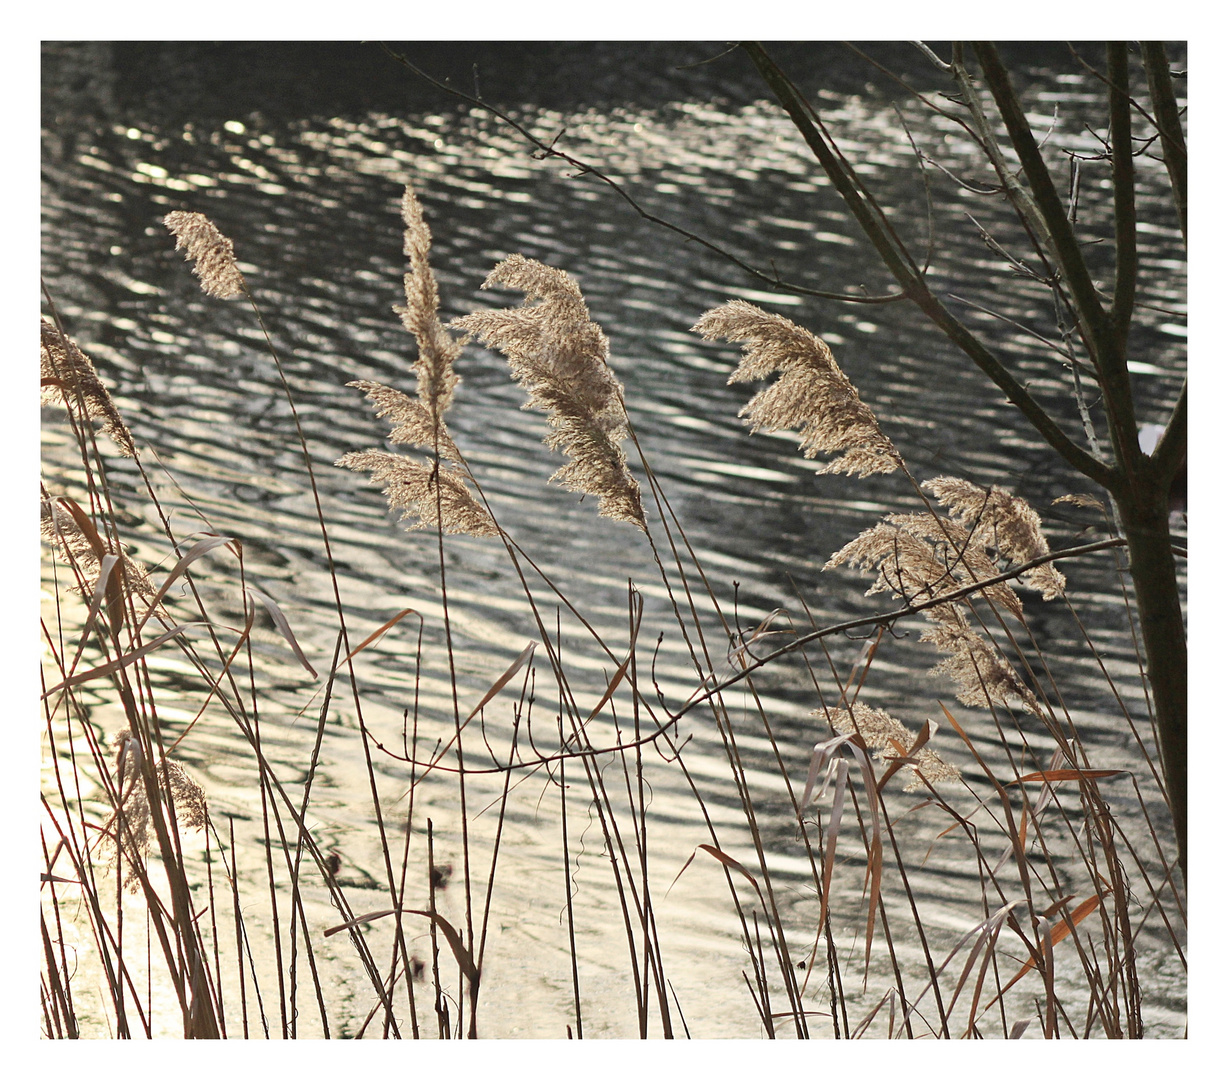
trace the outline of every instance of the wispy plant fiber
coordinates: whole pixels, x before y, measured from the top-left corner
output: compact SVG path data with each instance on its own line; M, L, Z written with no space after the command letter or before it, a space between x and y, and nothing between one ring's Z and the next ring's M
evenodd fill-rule
M121 851L129 868L146 859L151 842L157 843L146 788L141 773L139 744L128 731L115 733L109 741L116 760L116 780L121 802L110 822L117 855ZM177 762L167 759L164 773L161 764L155 764L155 773L168 784L168 792L174 806L176 822L180 829L204 829L208 822L208 807L204 790ZM131 893L139 888L139 878L130 868L124 883Z
M442 423L442 417L451 405L455 388L459 380L453 367L463 347L449 334L439 318L439 297L437 284L429 262L432 237L420 204L411 186L407 185L402 200L402 217L405 224L403 250L410 263L410 269L404 276L405 306L398 309L403 325L414 337L418 347L418 355L414 366L418 381L418 396L432 418Z
M823 569L846 564L876 575L867 595L888 592L907 602L929 599L995 575L997 570L977 537L953 522L939 528L937 520L927 514L894 514L864 532L831 557ZM1031 692L997 650L971 624L964 613L968 600L932 606L922 613L931 624L920 637L949 655L933 672L949 676L956 682L958 699L965 704L985 707L1017 700L1038 714L1040 707ZM984 595L1022 619L1024 610L1018 596L1004 582L984 589Z
M498 529L490 515L474 498L459 471L431 462L417 461L406 456L374 450L344 454L335 464L352 470L370 472L372 483L382 483L390 509L403 509L402 520L417 518L408 528L414 530L441 525L445 532L482 536L498 535Z
M952 477L937 477L921 485L933 494L964 527L972 530L975 544L995 550L1001 557L1015 564L1022 564L1049 554L1050 548L1043 534L1040 516L1026 501L997 486L987 489L968 481ZM1066 578L1050 563L1024 573L1023 579L1028 585L1041 591L1044 599L1050 600L1065 593Z

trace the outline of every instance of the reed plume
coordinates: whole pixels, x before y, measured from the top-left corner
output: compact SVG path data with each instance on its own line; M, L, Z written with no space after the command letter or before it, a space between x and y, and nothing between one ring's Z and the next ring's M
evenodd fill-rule
M866 594L889 592L910 603L938 596L995 575L996 569L977 537L951 522L939 529L937 520L927 514L894 514L865 531L829 559L824 570L844 564L875 573L875 580ZM949 655L932 672L948 676L956 682L958 699L965 704L988 707L1017 700L1039 715L1039 703L997 649L972 627L960 605L967 600L928 607L922 614L931 624L920 637ZM1024 611L1018 596L1003 582L983 589L984 596L1006 608L1022 620Z
M157 843L145 784L141 776L141 747L129 731L120 731L110 737L109 746L115 756L119 804L104 829L114 844L116 863L121 852L130 867L144 862L152 842ZM174 806L176 823L180 829L204 829L208 822L208 807L204 790L177 762L166 759L154 765L155 773L167 784L167 792ZM133 872L126 877L127 890L134 892L140 887L139 877Z
M188 260L193 262L193 270L206 294L223 299L234 297L246 292L245 280L236 263L232 241L221 233L213 222L202 213L175 211L163 217L163 223L176 240L176 250L184 250Z
M357 471L370 471L374 483L383 483L390 509L402 509L402 520L415 519L410 530L439 525L447 532L481 536L498 535L498 529L490 515L469 490L463 459L448 430L443 415L451 406L459 379L453 368L463 346L446 331L438 316L439 292L429 261L431 235L412 187L407 186L402 201L402 217L405 224L403 248L411 267L404 277L405 305L397 310L406 329L414 336L418 351L414 366L417 382L417 399L378 382L362 380L346 384L363 391L379 416L393 424L389 442L430 450L435 460L425 462L379 450L347 453L334 464Z
M621 387L608 365L609 342L599 326L591 320L579 286L563 271L515 254L497 265L482 286L506 285L526 294L522 307L473 313L450 324L505 354L512 376L530 397L524 408L545 411L551 429L544 441L549 448L559 450L572 459L549 479L569 490L598 496L600 515L647 529L638 484L630 474L621 444L629 432Z
M771 314L745 301L733 300L704 314L692 329L706 338L744 343L741 362L729 378L728 384L765 380L778 371L781 377L772 385L757 393L739 413L753 432L800 429L799 447L810 460L821 452L841 454L818 469L818 473L845 473L862 477L877 473L890 473L903 466L898 453L839 366L825 342L782 316Z
M432 236L424 217L422 208L411 186L407 185L402 200L402 217L405 224L403 252L409 259L410 269L404 276L405 306L397 310L407 331L413 335L418 347L418 356L414 366L418 381L418 396L430 415L442 424L442 417L451 405L455 388L459 380L453 367L463 346L449 334L439 319L439 297L437 283L429 263Z
M991 708L995 705L1008 706L1018 701L1034 715L1044 718L1039 701L997 649L972 627L962 610L952 605L939 605L924 612L931 624L920 636L920 640L932 644L948 656L931 670L931 674L948 676L956 685L956 696L961 703L973 707Z
M42 537L64 562L75 569L81 578L81 584L72 588L88 599L94 591L101 569L102 560L108 552L100 547L101 539L95 531L94 537L87 536L72 512L57 499L45 498L41 501L40 528ZM156 594L156 590L143 566L121 551L120 558L125 583L134 594L151 600Z
M986 489L968 481L952 477L937 477L922 484L949 509L951 516L973 531L974 541L982 547L995 550L1001 558L1017 564L1022 564L1051 553L1039 515L1026 501L997 486ZM1046 601L1065 593L1066 578L1050 563L1028 571L1022 575L1024 582L1041 592Z
M53 322L43 317L40 322L40 357L41 399L44 404L60 404L79 420L97 418L102 420L102 430L114 443L123 456L135 457L135 448L130 431L123 421L108 391L99 378L92 362L73 340L60 332Z
M408 528L412 530L441 525L445 532L482 536L498 535L499 530L487 511L475 500L460 471L432 462L420 462L401 455L375 450L344 454L335 464L354 470L371 472L372 483L382 483L390 509L403 509L402 520L417 518Z
M902 724L883 710L870 707L859 701L852 703L851 710L833 710L830 719L832 726L842 734L857 733L869 749L877 751L875 756L881 763L890 764L893 759L907 752L917 739ZM916 763L904 766L913 776L903 789L906 793L923 788L926 780L931 784L960 780L959 770L942 759L934 750L922 747L913 757ZM816 710L814 715L823 715L822 710Z

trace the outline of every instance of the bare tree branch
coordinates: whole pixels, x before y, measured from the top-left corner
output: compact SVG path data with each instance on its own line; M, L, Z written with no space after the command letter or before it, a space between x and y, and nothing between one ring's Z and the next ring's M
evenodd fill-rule
M1138 272L1134 165L1129 92L1128 52L1124 42L1112 42L1108 46L1109 97L1115 220L1116 260L1116 274L1111 315L1124 349L1132 316Z
M647 210L618 182L598 168L557 148L556 143L562 131L547 144L506 113L482 99L459 90L431 76L382 42L381 47L388 56L431 85L460 100L491 113L513 129L528 143L534 147L536 157L558 159L577 169L579 175L589 175L606 185L642 218L669 230L733 263L752 277L782 292L798 295L858 304L875 305L897 302L907 298L904 293L877 295L842 293L814 289L783 280L778 273L766 273L719 245Z
M811 108L793 84L758 43L744 43L744 48L782 104L891 273L925 314L987 374L1054 449L1071 465L1093 481L1113 491L1119 480L1112 470L1074 442L982 342L960 323L929 289L898 237L884 225L881 211L868 202L850 168L839 159L828 135L814 122Z
M1164 160L1167 168L1180 221L1183 238L1187 236L1187 165L1186 148L1167 55L1162 42L1144 42L1142 48L1149 89L1156 115L1156 126L1161 136L1164 149Z

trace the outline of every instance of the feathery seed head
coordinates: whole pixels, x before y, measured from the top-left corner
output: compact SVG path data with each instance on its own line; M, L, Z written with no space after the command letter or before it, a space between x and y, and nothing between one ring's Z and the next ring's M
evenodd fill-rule
M1103 513L1107 512L1104 502L1093 495L1085 493L1073 493L1061 496L1053 500L1054 505L1067 503L1084 508L1093 509Z
M621 387L608 365L609 346L606 336L590 317L579 287L566 272L516 254L495 266L482 288L503 285L525 293L525 303L518 308L478 312L455 320L451 325L505 354L511 375L529 395L526 407L546 411L550 428L545 444L566 454L572 460L550 478L568 489L598 496L600 515L647 528L638 484L630 474L621 443L629 434Z
M950 511L951 516L973 531L974 541L983 547L995 549L1001 557L1020 565L1049 554L1050 548L1043 534L1040 516L1026 501L997 486L986 489L967 481L952 477L937 477L922 484ZM1050 563L1024 573L1023 581L1042 592L1044 599L1049 600L1065 593L1066 578Z
M837 363L829 347L822 340L782 316L768 313L746 301L734 300L707 312L692 329L708 340L719 339L744 343L742 359L728 380L729 384L767 379L779 371L777 382L756 394L740 412L753 432L799 429L799 445L808 459L820 453L841 453L817 471L824 473L842 472L859 476L896 471L901 465L898 453Z
M445 329L438 316L439 302L438 287L429 262L431 234L424 218L422 208L412 188L407 185L402 200L402 217L405 225L403 249L410 262L410 270L403 276L406 304L400 311L403 325L415 338L419 349L415 369L418 380L418 396L429 411L442 425L442 415L451 405L455 388L459 379L452 368L463 348Z
M420 462L404 456L381 451L370 450L345 454L334 464L356 471L369 471L372 483L382 483L390 508L403 510L402 519L418 518L408 527L411 531L440 525L446 533L462 533L477 537L498 535L499 530L490 515L473 497L461 471L439 463Z
M373 381L359 380L346 384L364 392L374 407L376 415L395 425L387 438L393 443L433 450L437 438L440 456L459 465L463 458L442 421L436 427L436 418L425 403L388 386Z
M127 867L132 868L145 860L152 840L156 840L145 782L141 774L141 748L129 731L118 731L107 741L116 761L116 788L120 793L120 802L110 822L116 849L111 864L117 863L121 850ZM204 829L208 822L208 806L204 790L176 761L167 759L155 765L155 774L168 785L161 795L173 803L178 828ZM124 882L129 892L135 892L140 886L140 876L130 868Z
M895 514L864 532L831 557L824 569L846 564L877 574L868 594L888 591L908 603L931 598L996 575L996 569L974 534L950 522L942 530L929 514ZM930 625L920 637L949 655L932 672L948 675L956 682L958 700L969 705L1006 704L1008 699L1022 701L1030 711L1042 716L1039 703L995 647L973 629L964 613L968 600L939 604L922 612ZM1024 613L1018 596L1004 582L983 589L984 596L1022 618Z
M80 420L87 418L102 418L102 429L113 441L123 456L135 458L135 447L130 432L124 423L106 388L99 379L92 362L71 338L61 334L53 322L43 317L40 323L40 351L41 399L44 404L60 404Z
M874 709L859 701L851 704L851 713L844 709L832 711L831 724L840 734L859 734L868 748L876 751L877 760L885 764L909 751L917 739L901 723L882 709ZM905 766L913 778L903 788L907 793L925 787L923 779L931 784L959 781L960 771L945 761L932 749L924 747L914 755L917 764Z
M224 299L241 295L245 290L245 281L236 263L232 241L221 233L213 222L202 213L175 211L163 217L163 223L176 239L176 250L185 250L186 258L194 263L193 271L200 281L202 290L209 295Z
M440 321L438 288L429 263L431 234L412 188L407 185L402 200L402 217L405 224L403 249L411 266L404 278L406 305L400 311L404 327L415 337L419 352L414 365L418 383L416 399L383 384L362 380L347 384L363 391L379 416L391 423L390 442L435 451L438 460L425 462L377 450L347 453L334 464L357 471L370 471L374 483L383 483L390 509L402 509L402 520L413 519L410 530L439 525L445 532L484 536L499 535L495 522L471 492L463 459L449 432L443 416L451 404L459 379L452 368L463 346L449 334Z

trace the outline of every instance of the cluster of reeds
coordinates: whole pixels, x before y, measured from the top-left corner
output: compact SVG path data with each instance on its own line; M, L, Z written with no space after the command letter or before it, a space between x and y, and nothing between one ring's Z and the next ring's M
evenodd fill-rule
M746 1005L767 1037L1077 1037L1145 1034L1135 948L1142 922L1158 925L1181 964L1185 913L1166 825L1151 818L1161 785L1148 718L1135 715L1102 665L1133 741L1136 769L1104 768L1084 741L1029 624L1018 584L1061 606L1095 656L1057 559L1113 557L1116 539L1052 553L1035 510L1009 492L946 476L919 483L821 339L783 318L736 300L699 318L697 333L745 345L730 382L775 380L743 410L752 429L798 429L805 455L838 454L821 471L901 473L923 510L888 516L832 556L828 568L861 567L891 606L832 627L779 611L748 632L726 613L648 460L637 452L635 479L623 443L639 449L604 337L567 272L513 255L486 280L524 293L521 307L476 313L443 326L423 210L410 189L402 201L408 269L402 322L417 342L416 396L376 382L353 382L417 458L376 449L345 454L336 464L370 474L414 528L435 532L452 715L428 718L407 701L400 740L367 722L353 660L409 611L353 644L318 496L320 538L335 588L336 649L325 673L315 673L278 604L247 583L241 537L173 534L141 454L91 363L55 319L42 323L43 397L64 407L84 468L81 492L42 492L54 608L43 624L47 753L42 992L44 1034L76 1037L86 1024L122 1038L161 1031L167 991L187 1037L296 1036L309 1009L319 1034L474 1037L481 1033L482 978L509 794L530 776L555 797L572 1007L532 1033L584 1037L586 999L577 958L576 819L593 821L621 923L638 1035L690 1036L686 1003L677 995L656 915L662 894L649 792L651 769L678 770L709 839L669 876L685 889L697 860L723 876L741 944ZM568 595L500 525L444 418L458 398L455 365L469 337L503 352L529 403L547 414L547 445L570 458L552 479L595 497L611 528L633 527L666 594L695 681L688 699L670 702L650 674L641 637L644 596L628 587L625 640L604 640ZM175 755L197 720L169 741L150 657L173 649L198 683L198 714L222 712L251 750L264 837L262 882L239 878L233 819L221 823ZM458 681L444 551L448 532L501 542L523 586L536 637L473 706ZM339 856L314 838L309 815L328 711L347 695L367 766L384 904L354 911ZM299 713L316 720L310 758L293 782L277 775L262 749L262 708L251 635L263 609L317 684ZM959 700L986 717L971 731L939 699L920 727L875 706L875 662L884 634L919 617ZM127 554L98 433L135 461L174 564L160 579ZM166 220L210 293L251 297L228 240L200 215L176 213ZM954 936L925 917L913 886L935 844L959 865L980 917ZM813 686L813 737L803 749L783 739L759 688L787 663ZM691 771L686 724L717 733L741 824L713 815ZM459 866L436 859L436 823L415 818L415 792L428 776L453 778ZM344 933L365 981L350 988L366 1018L339 1031L322 942ZM194 580L194 563L226 553L245 622L236 628L208 605ZM561 611L586 630L609 675L593 704L562 639ZM809 875L808 900L791 904L772 864L781 813ZM68 924L96 958L106 993L85 1005ZM778 797L767 802L745 765L748 741L769 746ZM503 695L512 699L504 744L492 743L484 720ZM495 823L478 837L474 790L494 791ZM1124 829L1103 791L1110 784L1115 804L1132 801L1147 830ZM839 644L852 631L870 635L852 666ZM957 755L930 746L941 723L955 731ZM393 763L410 785L394 794L379 782ZM547 686L558 710L544 723L533 708ZM299 428L306 473L315 493L314 459ZM440 910L450 881L462 915ZM103 738L103 715L122 715L122 728ZM272 951L253 939L257 908ZM335 909L322 924L313 896Z

